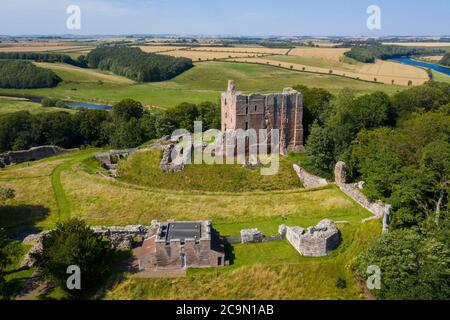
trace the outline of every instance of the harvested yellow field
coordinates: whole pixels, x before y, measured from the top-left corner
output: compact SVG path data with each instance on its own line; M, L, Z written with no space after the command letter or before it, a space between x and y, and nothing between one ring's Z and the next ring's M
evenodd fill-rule
M218 59L225 59L255 56L259 55L255 53L247 53L225 52L212 52L192 50L178 50L174 51L165 52L164 54L176 57L185 57L190 59L194 61L204 61Z
M393 42L386 42L382 44L385 45L391 45L406 46L425 47L450 47L450 42L403 42L399 43Z
M335 68L316 67L302 64L293 63L270 60L270 57L265 57L261 58L237 58L230 61L253 63L276 66L297 71L310 72L325 74L332 74L367 81L375 81L381 83L389 84L408 85L411 80L412 85L419 85L429 80L428 75L426 71L415 67L389 61L376 60L378 61L373 64L369 64L347 65L353 68L353 70L342 70Z
M223 52L227 53L231 52L235 53L244 53L253 54L257 53L264 54L285 54L287 53L289 49L266 48L264 47L206 47L202 48L196 47L191 49L194 51L217 52Z
M315 58L319 58L339 62L341 57L346 52L350 50L346 48L293 48L289 53L290 56L308 57Z
M420 59L425 61L436 62L440 61L443 57L442 55L439 55L435 56L422 56Z
M157 53L162 52L173 51L183 49L185 49L185 47L177 46L164 46L153 45L149 46L138 46L143 52L152 53Z

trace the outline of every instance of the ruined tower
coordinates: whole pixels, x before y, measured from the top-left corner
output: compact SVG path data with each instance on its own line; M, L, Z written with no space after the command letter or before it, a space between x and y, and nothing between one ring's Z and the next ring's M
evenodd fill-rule
M303 139L303 99L301 93L290 88L284 89L282 93L264 94L257 93L248 95L236 91L234 80L229 80L227 92L222 93L221 98L221 127L222 131L229 129L235 130L240 129L246 130L251 129L259 130L260 129L279 129L280 137L280 152L285 155L288 151L297 152L304 152Z

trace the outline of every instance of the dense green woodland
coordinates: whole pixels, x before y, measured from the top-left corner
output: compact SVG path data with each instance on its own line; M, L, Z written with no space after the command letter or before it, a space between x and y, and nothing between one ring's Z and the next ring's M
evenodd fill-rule
M52 71L47 69L40 68L28 61L14 60L0 60L0 88L32 89L53 87L63 80Z
M389 97L381 92L357 97L351 90L345 90L334 97L323 90L298 87L303 92L305 101L305 124L308 128L307 148L308 154L304 166L320 175L332 178L334 164L341 159L349 164L353 181L365 181L364 193L373 200L380 200L393 205L391 231L383 236L359 257L356 273L362 278L366 278L367 266L378 265L382 271L382 290L373 292L380 298L391 299L450 299L450 285L448 278L450 255L449 237L450 179L450 84L438 82L429 82Z
M197 120L203 121L203 129L216 128L220 126L220 109L218 105L207 102L202 103L198 105L185 103L167 111L156 113L145 111L141 103L128 99L120 102L113 106L113 112L98 110L83 110L73 114L66 112L44 113L34 115L24 111L6 115L0 118L0 151L27 149L34 146L51 144L67 148L79 147L84 145L101 146L110 145L114 148L125 148L138 146L145 142L171 133L178 128L184 128L193 131L193 122Z
M384 60L401 57L406 57L422 55L437 55L445 53L445 51L441 49L432 48L414 47L410 47L390 45L366 45L362 46L353 46L350 51L346 52L345 55L358 61L365 63L374 63L376 59L380 59Z
M151 82L168 80L193 67L192 60L185 58L180 58L144 52L140 48L118 47L100 47L91 51L87 57L88 64L90 68L98 68L102 70L107 70L117 74L139 82Z

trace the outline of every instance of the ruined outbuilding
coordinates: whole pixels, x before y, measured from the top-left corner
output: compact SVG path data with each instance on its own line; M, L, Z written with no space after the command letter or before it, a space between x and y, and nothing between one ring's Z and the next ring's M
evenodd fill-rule
M280 232L285 232L286 238L299 253L304 256L319 257L327 255L339 245L340 239L339 232L335 224L332 220L326 219L321 221L315 226L306 229L297 226L291 227L287 226L287 227L280 228Z

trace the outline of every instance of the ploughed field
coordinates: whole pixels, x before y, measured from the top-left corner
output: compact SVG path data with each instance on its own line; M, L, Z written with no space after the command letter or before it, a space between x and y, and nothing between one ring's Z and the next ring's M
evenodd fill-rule
M16 198L0 208L0 222L9 232L25 227L53 228L57 221L73 217L82 218L92 225L150 224L151 220L189 220L210 219L222 235L237 236L242 228L258 227L265 235L275 235L280 224L310 227L326 217L337 220L343 243L330 256L322 258L303 258L285 241L248 245L232 245L232 264L221 269L189 269L186 277L177 279L142 279L126 273L124 280L106 289L106 298L135 299L270 299L331 299L342 298L357 299L363 297L351 273L351 267L358 252L381 232L379 220L361 224L361 219L371 215L333 186L306 191L287 168L300 158L290 157L283 159L279 175L259 181L253 177L254 171L239 171L240 179L233 179L232 170L222 166L223 176L218 175L218 170L213 166L201 165L197 169L189 168L178 176L158 174L159 154L135 154L121 165L122 178L116 181L103 177L97 173L104 171L92 157L99 150L89 149L35 162L17 165L0 170L0 182L2 186L16 189ZM346 279L348 286L344 289L338 289L335 284L338 278ZM191 187L197 181L201 181L205 186ZM142 180L129 178L142 175ZM222 180L226 186L219 186Z

